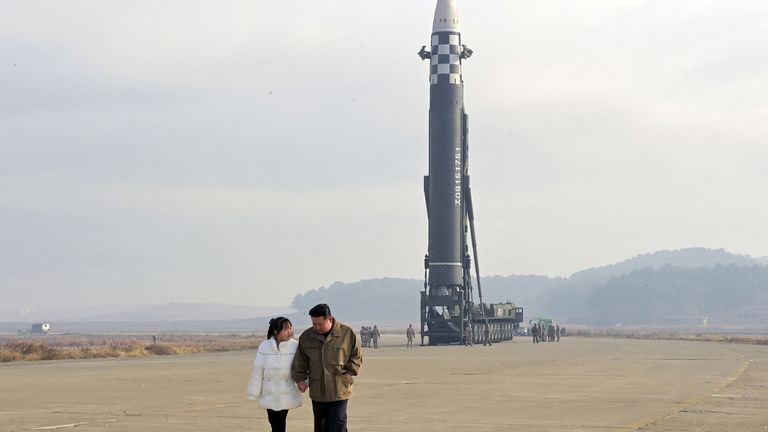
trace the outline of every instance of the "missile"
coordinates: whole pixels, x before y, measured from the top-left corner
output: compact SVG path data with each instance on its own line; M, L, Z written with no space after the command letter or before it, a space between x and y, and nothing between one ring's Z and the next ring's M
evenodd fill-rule
M452 287L463 285L464 225L463 217L466 211L464 184L466 172L466 141L468 117L464 109L463 92L462 61L471 56L471 51L462 45L459 19L455 0L438 0L434 16L430 50L423 46L419 56L430 61L429 158L429 174L425 179L425 188L429 221L428 259L429 271L428 285L434 291L444 292Z
M455 0L438 0L433 22L430 47L423 46L419 54L422 59L430 62L429 80L430 90L429 125L429 162L428 175L423 179L428 218L428 250L425 260L425 291L422 295L422 336L427 325L431 342L452 339L448 334L455 333L462 334L463 324L467 318L467 305L471 304L469 274L469 258L466 237L466 217L468 210L467 138L468 132L468 117L464 109L462 62L471 56L472 51L462 44L459 19ZM438 314L445 318L444 322L430 322L429 316Z
M428 220L428 246L424 261L424 289L421 293L421 328L422 346L427 336L430 345L467 342L473 339L478 343L481 333L486 342L512 340L515 330L523 320L523 309L510 302L487 305L483 303L468 162L468 140L469 120L464 107L464 83L462 69L463 62L472 55L472 50L462 43L459 18L455 0L437 0L429 49L424 45L418 54L422 59L430 61L429 78L430 93L429 116L429 160L428 175L423 178ZM468 235L471 239L478 303L474 302Z

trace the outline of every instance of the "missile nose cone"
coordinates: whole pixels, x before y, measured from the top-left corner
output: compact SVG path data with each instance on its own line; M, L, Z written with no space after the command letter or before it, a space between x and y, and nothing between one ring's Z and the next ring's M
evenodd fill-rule
M458 11L456 5L456 0L438 0L437 3L433 24L433 32L460 32Z

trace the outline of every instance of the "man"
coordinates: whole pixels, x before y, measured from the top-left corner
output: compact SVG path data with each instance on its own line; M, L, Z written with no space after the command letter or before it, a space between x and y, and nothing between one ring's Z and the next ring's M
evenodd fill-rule
M491 346L490 333L490 326L488 322L487 321L484 325L483 332L484 338L484 342L483 346Z
M313 406L314 432L347 432L347 403L352 394L353 376L357 375L362 363L362 355L357 336L351 328L341 323L333 317L328 304L319 304L308 311L312 321L312 327L304 331L299 338L299 343L291 368L292 377L300 391L305 392L309 387L309 394Z
M406 331L407 343L407 348L413 348L413 340L415 337L415 331L412 326L412 324L408 324L410 325Z
M366 326L364 336L363 347L371 347L371 330L370 326Z
M468 319L465 329L465 338L464 343L465 341L465 346L473 346L473 328L471 323Z
M373 345L374 349L378 349L379 341L381 337L381 335L377 325L374 325L372 332L372 337Z

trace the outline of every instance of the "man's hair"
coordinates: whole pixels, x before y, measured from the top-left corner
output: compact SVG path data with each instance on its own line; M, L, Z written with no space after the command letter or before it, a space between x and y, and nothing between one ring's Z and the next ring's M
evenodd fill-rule
M315 306L310 309L309 314L312 317L323 317L327 320L331 316L331 312L330 307L326 304L322 303Z

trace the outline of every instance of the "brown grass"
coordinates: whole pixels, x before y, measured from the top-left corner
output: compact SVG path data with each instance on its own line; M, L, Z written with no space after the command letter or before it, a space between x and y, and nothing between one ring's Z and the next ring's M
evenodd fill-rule
M159 336L158 343L152 344L151 337L142 336L138 337L134 336L64 335L37 337L12 337L0 338L0 362L78 359L121 357L141 357L155 355L191 354L255 349L263 339L250 335L189 335L164 334Z

